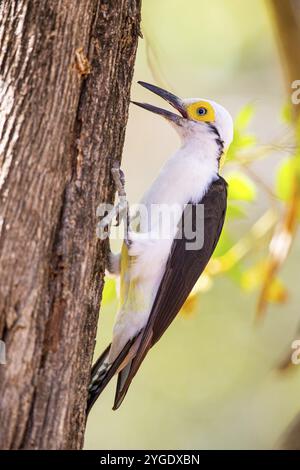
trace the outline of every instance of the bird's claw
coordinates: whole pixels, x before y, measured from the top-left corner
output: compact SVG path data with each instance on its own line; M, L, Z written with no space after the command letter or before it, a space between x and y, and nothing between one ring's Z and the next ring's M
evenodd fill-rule
M116 221L115 226L119 226L122 220L124 224L124 239L125 243L128 247L132 245L128 240L128 234L130 222L129 217L129 207L124 187L125 183L125 179L123 171L121 170L118 162L113 162L111 171L118 195L118 200L117 204L104 215L102 219L97 225L97 232L100 239L105 239L110 236L111 228L114 218Z
M121 170L120 165L118 161L114 161L112 165L111 172L114 182L116 189L120 198L122 196L126 197L125 186L125 176L123 171Z
M125 231L124 239L128 238L127 237L129 222L129 208L125 190L125 177L124 172L121 170L119 161L114 161L112 164L111 172L118 195L119 199L118 203L116 207L115 215L116 219L116 226L119 226L122 220L124 221L124 233Z

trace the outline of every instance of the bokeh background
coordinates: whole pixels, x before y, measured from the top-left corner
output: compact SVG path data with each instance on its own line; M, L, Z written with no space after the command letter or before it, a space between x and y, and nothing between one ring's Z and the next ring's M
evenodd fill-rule
M158 84L183 97L212 98L227 107L237 121L239 141L222 173L232 182L230 212L217 257L221 257L237 245L241 248L250 243L245 255L229 268L208 271L189 305L177 318L162 339L148 355L135 379L123 404L117 412L112 411L115 382L110 383L95 406L88 421L85 449L257 449L275 448L283 432L299 411L300 365L282 369L278 366L291 354L291 342L297 338L300 299L299 278L300 241L296 236L289 255L276 277L262 321L257 322L257 306L268 256L268 246L276 225L284 215L286 201L281 200L280 190L285 181L279 181L283 163L295 150L288 117L286 88L268 4L261 0L144 0L142 14L143 39L139 43L132 94L135 100L162 105L159 99L136 84L138 79ZM127 191L130 203L138 202L166 159L180 144L172 128L159 117L131 105L122 165L126 175ZM117 303L114 281L109 281L105 290L95 354L99 354L110 340ZM259 228L264 236L256 235Z

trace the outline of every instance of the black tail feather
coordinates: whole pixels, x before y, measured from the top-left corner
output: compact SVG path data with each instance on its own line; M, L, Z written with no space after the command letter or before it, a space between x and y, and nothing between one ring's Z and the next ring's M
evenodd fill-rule
M105 360L108 356L111 345L109 345L98 359L92 368L91 379L88 396L87 405L86 415L87 417L93 405L99 396L112 378L118 370L122 363L126 357L130 349L135 338L127 343L113 363L105 365Z
M114 403L113 410L116 410L120 406L122 402L125 397L122 393L123 388L129 375L131 369L132 361L131 361L119 372L118 377Z

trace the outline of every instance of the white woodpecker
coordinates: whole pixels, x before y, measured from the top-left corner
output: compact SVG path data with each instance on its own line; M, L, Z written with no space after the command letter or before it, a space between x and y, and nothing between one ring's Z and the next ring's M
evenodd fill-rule
M132 380L149 350L160 338L176 316L211 257L219 240L225 218L227 202L227 184L218 172L233 137L233 121L228 111L214 101L196 98L190 99L181 99L158 87L142 82L138 82L144 87L163 98L178 111L181 115L144 103L133 103L145 109L162 116L170 122L179 134L182 144L178 151L168 159L155 180L143 197L142 202L147 211L140 214L138 230L134 231L129 227L120 255L110 255L110 270L120 275L120 305L115 322L112 341L94 365L92 371L87 410L88 412L113 375L118 374L115 400L113 409L117 409L124 399ZM169 231L169 236L160 236L159 217L153 217L151 210L155 205L164 206L163 217L173 219L174 223ZM200 227L202 242L190 245L191 240L186 232L193 233L196 238ZM118 184L119 193L124 201L125 194L121 177ZM198 211L199 206L205 210Z

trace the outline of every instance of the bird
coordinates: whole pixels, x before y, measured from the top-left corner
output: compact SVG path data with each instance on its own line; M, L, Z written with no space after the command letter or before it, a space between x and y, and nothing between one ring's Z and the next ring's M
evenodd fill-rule
M166 119L178 133L181 141L180 147L165 163L154 181L141 200L142 214L139 213L137 229L129 227L120 254L109 253L108 271L116 275L120 275L120 304L113 329L112 342L104 351L92 368L87 404L87 415L101 393L114 375L118 375L113 410L118 409L125 397L132 381L148 352L158 341L177 315L212 256L220 237L224 223L227 205L227 183L219 173L233 138L233 121L231 115L224 107L212 100L197 98L182 99L159 87L139 80L140 85L164 100L178 112L173 112L150 104L131 101L136 105ZM161 237L158 220L152 213L152 208L162 207L163 220L172 219L169 230L169 236ZM124 174L120 173L119 185L124 200Z

